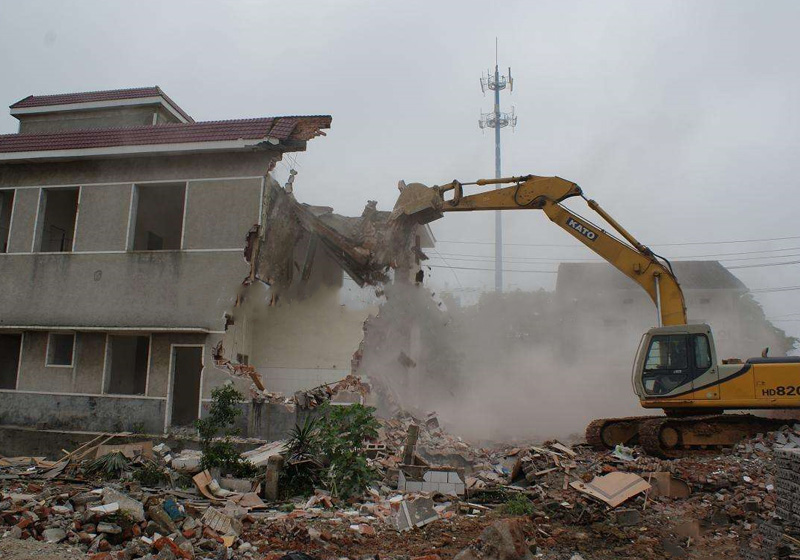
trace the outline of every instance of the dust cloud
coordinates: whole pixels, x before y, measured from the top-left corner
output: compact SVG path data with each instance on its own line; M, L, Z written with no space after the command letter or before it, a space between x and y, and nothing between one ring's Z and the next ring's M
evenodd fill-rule
M400 407L422 414L436 410L440 423L450 432L474 441L507 441L581 438L588 422L595 418L655 414L662 411L641 409L631 383L632 363L642 335L655 319L655 309L647 298L632 300L626 292L599 294L594 304L590 293L582 306L554 291L484 293L475 305L462 306L453 298L444 297L444 305L437 304L438 297L421 284L394 284L386 287L386 300L378 315L367 322L358 373L368 375L389 388ZM719 291L711 294L687 292L690 319L710 323L718 338L718 358L730 357L736 349L742 358L758 355L764 346L771 346L770 355L780 355L790 350L795 341L767 323L762 310L749 295Z

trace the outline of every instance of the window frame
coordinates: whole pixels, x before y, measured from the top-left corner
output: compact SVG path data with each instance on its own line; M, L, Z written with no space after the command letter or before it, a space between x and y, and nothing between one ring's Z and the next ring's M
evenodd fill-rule
M713 357L712 355L710 342L707 336L702 333L692 334L692 353L694 370L704 373L713 367L714 363ZM707 351L708 365L702 367L697 361L697 351L698 347L697 340L701 338L705 340L705 348Z
M161 181L137 183L138 182L131 183L131 189L126 237L125 251L135 253L162 252L168 252L183 251L185 244L186 217L188 208L189 190L190 181L186 180L178 180L174 181ZM177 248L167 249L148 249L136 248L136 238L138 227L138 218L140 206L140 198L142 189L147 189L168 186L177 186L181 185L183 189L183 197L181 207L181 219L179 240Z
M643 371L646 372L677 372L684 373L691 369L689 346L687 338L689 338L684 334L666 334L662 335L657 335L652 338L646 352L645 357ZM657 342L666 342L668 346L672 337L680 338L683 340L685 365L681 367L664 368L662 367L650 369L647 366L653 346ZM664 350L669 352L669 347Z
M66 254L75 252L75 244L77 233L82 189L82 185L63 185L54 187L48 186L39 188L38 201L34 221L34 231L32 239L31 249L31 253L57 254ZM65 191L67 190L73 190L77 192L74 220L71 233L69 248L59 251L44 251L42 247L45 241L46 234L45 229L45 222L47 211L47 198L49 193L56 191Z
M48 334L45 357L45 367L54 368L61 368L70 369L74 368L75 363L76 345L77 340L76 333L74 332L67 333L54 331L50 331ZM72 336L72 347L70 364L57 364L51 363L51 352L52 338L54 335L59 336Z

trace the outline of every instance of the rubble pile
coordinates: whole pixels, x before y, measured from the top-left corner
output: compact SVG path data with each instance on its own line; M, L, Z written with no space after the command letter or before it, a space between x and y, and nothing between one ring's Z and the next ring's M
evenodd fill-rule
M282 494L280 473L273 471L287 451L285 442L271 442L242 454L260 469L253 479L237 479L200 469L199 451L174 452L165 445L147 441L119 446L100 436L54 462L39 458L0 458L0 543L19 540L69 547L97 559L209 558L275 560L300 551L317 559L366 557L446 559L547 558L659 558L680 556L770 558L775 554L792 554L800 541L798 499L800 492L800 425L745 441L730 450L697 453L669 461L646 456L637 448L598 452L583 444L567 445L558 441L479 448L442 430L434 415L404 414L382 420L377 440L366 442L363 451L379 478L361 496L342 499L320 488L309 497ZM124 465L116 478L88 467L103 458L121 457Z

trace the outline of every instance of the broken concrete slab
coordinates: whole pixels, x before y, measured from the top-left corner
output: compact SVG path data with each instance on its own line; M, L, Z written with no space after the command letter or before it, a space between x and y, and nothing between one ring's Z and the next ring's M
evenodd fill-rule
M144 521L145 518L144 505L140 502L110 487L104 487L102 493L102 500L104 505L117 504L118 506L117 510L129 515L133 521L138 522Z
M403 500L396 504L397 508L392 519L393 524L398 531L405 531L410 530L415 527L421 527L438 519L439 515L434 508L434 503L431 498L420 497L413 500Z

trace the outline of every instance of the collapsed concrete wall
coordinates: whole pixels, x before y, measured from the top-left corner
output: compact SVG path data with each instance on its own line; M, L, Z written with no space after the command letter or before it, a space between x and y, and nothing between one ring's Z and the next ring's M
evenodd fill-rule
M390 213L377 210L375 202L368 203L360 217L347 217L333 213L332 209L298 203L292 193L270 179L266 184L263 202L262 226L251 230L245 255L251 267L230 317L220 353L226 359L240 365L251 365L259 374L266 391L290 393L337 381L350 374L352 357L363 339L363 323L377 312L380 298L372 287L397 277L413 275L413 264L421 254L417 246L416 225L393 219ZM344 288L343 274L351 280ZM250 385L245 377L239 384Z

